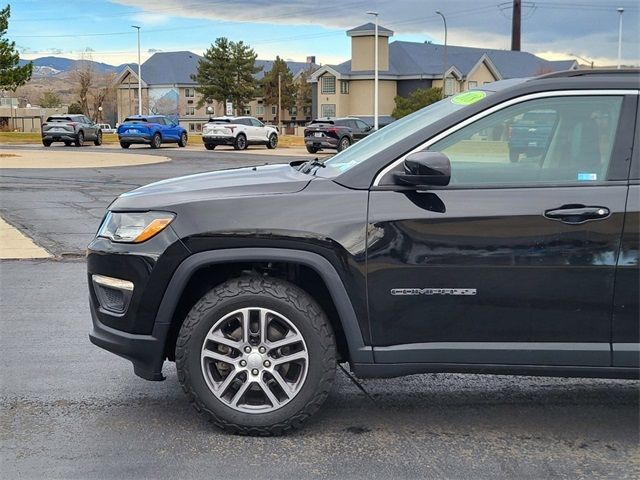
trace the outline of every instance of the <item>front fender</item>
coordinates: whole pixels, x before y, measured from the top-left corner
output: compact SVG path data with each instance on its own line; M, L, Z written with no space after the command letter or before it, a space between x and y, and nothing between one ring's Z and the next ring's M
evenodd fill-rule
M363 336L352 303L339 275L331 263L325 258L318 254L309 251L275 248L235 248L222 250L206 251L191 255L179 265L167 287L156 317L155 331L168 332L171 323L179 301L185 288L193 274L200 268L216 264L242 262L261 261L277 261L302 264L312 269L324 280L340 318L349 351L351 362L356 363L369 363L373 362L372 348L365 345Z

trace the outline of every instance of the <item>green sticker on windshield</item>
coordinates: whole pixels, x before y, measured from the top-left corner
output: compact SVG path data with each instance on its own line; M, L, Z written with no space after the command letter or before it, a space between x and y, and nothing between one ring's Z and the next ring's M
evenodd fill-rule
M461 93L452 97L451 102L458 105L463 105L467 106L477 102L485 98L487 93L483 91L469 91L467 92Z

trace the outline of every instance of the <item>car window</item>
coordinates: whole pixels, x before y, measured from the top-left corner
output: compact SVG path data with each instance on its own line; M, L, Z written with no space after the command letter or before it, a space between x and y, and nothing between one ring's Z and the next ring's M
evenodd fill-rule
M46 121L49 122L68 122L72 121L71 117L48 117Z
M250 119L253 126L256 127L264 127L264 124L258 120L253 118L251 119Z
M427 150L442 152L451 160L451 177L450 186L501 185L517 184L528 185L547 183L563 183L586 184L605 180L609 164L623 99L623 96L592 96L557 97L532 100L508 107L475 122L430 146Z
M147 123L150 121L146 118L125 118L123 121L123 123Z
M366 130L370 127L363 121L359 120L355 120L357 127L361 130Z

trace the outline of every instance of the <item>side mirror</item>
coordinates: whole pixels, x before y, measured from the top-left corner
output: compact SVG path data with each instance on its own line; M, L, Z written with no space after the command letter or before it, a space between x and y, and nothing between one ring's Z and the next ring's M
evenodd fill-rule
M373 126L369 125L368 124L364 131L367 132L371 131L373 128Z
M410 154L405 158L404 165L404 173L395 173L394 178L397 183L401 185L422 186L445 186L449 184L451 175L451 167L450 162L447 156L439 152L424 151Z

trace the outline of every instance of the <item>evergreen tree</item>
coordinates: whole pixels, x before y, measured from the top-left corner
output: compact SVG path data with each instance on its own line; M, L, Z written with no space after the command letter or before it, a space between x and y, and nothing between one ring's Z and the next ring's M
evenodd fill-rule
M257 91L257 83L253 75L261 70L255 66L256 53L242 42L235 43L223 37L217 39L205 53L203 58L198 65L197 73L190 77L200 85L196 89L202 96L198 103L199 107L214 101L225 103L227 101L232 101L237 112L241 111L242 107L255 98Z
M397 119L401 118L412 113L441 99L442 97L442 88L433 87L426 89L416 89L407 97L396 96L395 100L396 106L392 113L392 116Z
M8 22L10 15L10 6L8 5L0 11L0 89L15 91L17 87L23 85L30 80L33 67L32 62L22 66L18 66L19 60L19 55L15 47L15 42L11 42L5 37L8 26Z
M278 81L280 76L281 108L284 110L290 110L296 103L297 88L294 82L292 73L289 68L286 62L277 56L270 71L265 74L261 82L262 94L267 105L278 105ZM278 122L280 119L280 113L278 113Z
M45 90L42 95L39 101L40 106L44 108L53 108L61 106L62 102L60 97L57 93L52 90Z
M310 67L304 70L301 74L296 86L297 90L296 95L296 104L299 112L298 115L302 117L307 116L307 112L310 115L312 104L312 88L308 80L313 72L313 68Z

